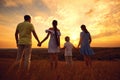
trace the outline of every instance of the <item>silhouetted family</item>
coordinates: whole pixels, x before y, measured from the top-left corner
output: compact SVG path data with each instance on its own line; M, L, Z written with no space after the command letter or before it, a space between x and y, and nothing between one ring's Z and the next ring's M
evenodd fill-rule
M48 45L48 50L50 61L51 69L53 69L57 68L58 62L58 54L60 51L60 39L61 33L59 29L57 27L58 23L57 20L53 20L52 23L52 27L48 28L50 29L45 30L45 31L47 34L45 38L41 41L39 40L34 28L33 24L31 22L31 17L29 15L25 15L24 18L24 22L22 22L18 24L16 29L15 34L16 43L18 48L17 53L17 57L15 62L12 66L11 68L15 67L14 66L18 65L18 73L21 67L22 58L24 57L24 70L25 72L29 72L30 67L31 55L32 47L31 49L32 43L32 33L33 35L34 36L38 43L37 45L40 46L42 45L44 41L45 41L50 37ZM81 26L82 33L81 31L80 36L79 40L80 38L77 48L81 47L80 48L80 55L81 53L84 57L84 61L85 59L86 66L91 67L92 65L91 57L94 53L90 46L91 40L92 42L91 36L90 34L86 28L86 27L84 24L82 25ZM75 48L73 45L70 41L70 37L68 36L66 36L65 39L66 43L65 41L64 46L62 49L65 49L65 53L64 54L66 63L69 65L73 64L72 63L72 49Z

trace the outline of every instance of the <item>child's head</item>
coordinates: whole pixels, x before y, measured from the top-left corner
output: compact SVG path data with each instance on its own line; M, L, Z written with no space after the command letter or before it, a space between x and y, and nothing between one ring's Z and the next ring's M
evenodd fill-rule
M53 20L52 23L53 27L55 27L56 28L58 23L57 20Z
M65 39L66 42L69 42L70 41L70 37L68 36L66 36Z

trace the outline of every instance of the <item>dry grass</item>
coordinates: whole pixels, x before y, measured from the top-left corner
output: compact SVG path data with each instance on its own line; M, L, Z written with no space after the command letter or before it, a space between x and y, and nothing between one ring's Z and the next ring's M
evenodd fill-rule
M66 66L65 62L63 61L59 61L59 64L57 69L55 70L50 70L50 66L48 61L46 60L32 60L30 72L30 74L26 79L26 77L23 72L19 79L20 80L120 80L120 61L93 61L93 65L92 69L87 68L84 63L83 61L74 61L73 66L69 68L67 67ZM11 59L0 59L0 80L17 80L18 74L15 73L15 70L13 70L8 74L10 75L5 75L5 74L10 66L13 62L15 60Z
M13 63L16 57L17 49L0 49L0 80L120 80L120 48L93 48L95 53L97 53L91 58L95 61L93 61L93 65L92 69L87 68L82 60L83 60L83 57L80 55L79 50L73 50L73 59L75 60L72 67L68 68L65 63L64 60L64 54L63 56L64 50L61 50L61 52L59 55L59 64L57 69L55 70L50 70L50 66L48 60L47 60L48 58L47 49L33 49L32 53L32 57L30 73L27 77L24 72L19 73L16 73L16 69L15 68L7 74L9 68Z

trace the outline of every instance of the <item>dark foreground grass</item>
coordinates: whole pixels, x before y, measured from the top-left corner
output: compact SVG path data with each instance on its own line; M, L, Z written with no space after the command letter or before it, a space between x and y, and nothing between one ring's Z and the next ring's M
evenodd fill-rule
M7 74L7 75L5 74L14 61L14 59L0 59L0 80L120 80L120 61L93 61L93 67L91 69L86 67L83 61L75 61L73 62L73 66L69 68L70 67L66 67L66 65L64 61L59 61L59 63L58 68L54 70L50 70L50 66L48 60L32 60L31 65L30 74L28 76L24 75L24 73L17 74L15 70L16 69L14 69ZM19 79L18 77L19 75Z

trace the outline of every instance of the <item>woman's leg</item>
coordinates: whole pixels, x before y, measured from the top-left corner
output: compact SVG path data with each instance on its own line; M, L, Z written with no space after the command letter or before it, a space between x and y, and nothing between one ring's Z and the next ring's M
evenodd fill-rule
M92 63L91 56L88 56L88 61L89 67L92 67Z
M84 54L84 58L85 62L88 67L92 67L92 63L91 56L85 55Z
M89 65L88 60L88 58L85 54L84 56L84 60L87 67Z

